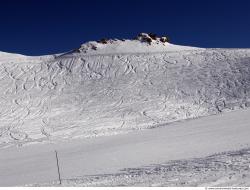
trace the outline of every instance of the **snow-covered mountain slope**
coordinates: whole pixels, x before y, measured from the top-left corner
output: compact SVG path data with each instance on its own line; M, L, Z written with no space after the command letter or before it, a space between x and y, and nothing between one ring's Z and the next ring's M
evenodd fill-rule
M173 45L159 38L149 41L140 37L134 40L103 40L99 42L90 42L82 45L79 49L63 54L53 56L31 57L1 53L0 54L0 147L13 144L21 145L30 142L39 142L54 141L82 137L92 137L125 133L135 130L157 127L170 122L203 116L246 107L250 106L250 49L206 49Z

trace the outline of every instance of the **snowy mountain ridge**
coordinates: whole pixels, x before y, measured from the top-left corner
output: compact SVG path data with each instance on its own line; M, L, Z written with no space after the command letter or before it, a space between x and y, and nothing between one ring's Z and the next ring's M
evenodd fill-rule
M0 105L0 148L15 144L22 145L27 143L50 142L78 138L85 138L126 133L135 130L154 128L176 121L204 116L249 107L250 103L250 49L207 49L174 45L167 42L165 38L151 37L147 34L141 34L134 40L101 40L97 42L89 42L84 44L79 48L68 53L48 56L31 57L0 52Z
M186 46L182 46L170 44L167 37L158 37L154 34L140 33L134 40L122 39L123 40L115 39L102 39L98 41L93 41L83 44L82 44L80 48L76 50L78 53L99 54L116 54L137 53L154 53L165 52L183 50L189 50L200 49L198 48L190 47Z

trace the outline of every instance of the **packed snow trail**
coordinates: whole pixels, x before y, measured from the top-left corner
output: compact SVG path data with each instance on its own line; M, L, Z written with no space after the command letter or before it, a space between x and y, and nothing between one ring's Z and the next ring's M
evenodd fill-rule
M148 130L140 131L135 131L128 134L122 134L114 136L96 138L80 140L80 139L67 142L52 144L40 144L29 146L19 147L11 147L0 150L0 168L0 186L7 186L31 184L50 184L58 179L54 149L58 151L61 174L61 176L65 184L72 183L72 179L91 179L91 175L97 176L95 180L99 178L103 181L103 174L112 174L111 176L128 170L128 168L139 168L162 164L172 160L177 160L196 158L202 158L217 153L228 151L238 150L250 147L250 140L249 136L250 132L250 117L249 119L250 109L246 109L218 115L205 117L194 120L179 122L164 126ZM249 160L241 163L243 168L249 165ZM203 180L202 183L207 182Z
M82 45L79 49L61 55L33 57L4 53L0 53L0 148L14 145L21 146L28 143L53 142L79 138L86 138L122 134L137 130L152 128L176 121L204 116L249 107L250 103L250 49L206 49L173 45L157 41L150 44L136 40L114 41L110 40L105 44L90 42Z

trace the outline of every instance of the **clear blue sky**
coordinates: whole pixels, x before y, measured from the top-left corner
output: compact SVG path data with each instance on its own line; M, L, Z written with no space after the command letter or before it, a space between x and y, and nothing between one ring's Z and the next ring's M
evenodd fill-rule
M97 40L104 37L111 38L133 38L137 33L144 32L152 32L162 35L168 35L171 39L172 43L204 47L241 47L243 48L250 47L250 0L149 0L47 0L0 0L0 51L13 52L30 55L36 55L49 54L63 52L76 48L82 43L91 40Z

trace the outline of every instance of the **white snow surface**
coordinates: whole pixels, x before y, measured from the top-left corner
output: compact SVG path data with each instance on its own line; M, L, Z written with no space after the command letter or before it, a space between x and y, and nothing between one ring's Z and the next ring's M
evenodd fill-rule
M211 184L215 180L219 180L215 184L227 184L238 185L230 179L240 179L245 186L249 177L248 169L242 178L242 170L249 162L248 155L250 129L248 121L250 100L250 49L208 49L175 45L157 40L150 43L143 42L139 40L108 40L104 43L96 42L89 42L84 44L78 49L62 54L34 57L0 52L0 152L1 156L0 161L0 185L21 185L39 183L52 184L55 179L54 170L54 158L53 149L58 149L63 163L64 177L64 185L96 186L101 185L152 185L161 175L163 180L158 180L158 186L165 185L173 186ZM235 169L240 171L240 175L233 169L224 171L225 164L216 169L220 171L221 176L229 175L230 171L237 174L225 179L219 177L209 178L203 173L198 173L201 179L192 183L189 177L181 182L175 172L172 177L166 175L168 169L164 166L162 170L147 176L148 171L155 170L166 163L172 164L171 160L181 163L176 167L187 167L185 175L197 172L193 167L194 158L198 158L207 163L207 156L212 155L214 162L223 158L236 162L230 151L243 152L245 161L240 156L236 158L241 165ZM128 169L142 171L137 177L128 177L131 173L117 175L123 169ZM202 165L197 168L204 171L206 166ZM229 151L218 156L212 154ZM149 166L149 170L141 169L145 166ZM183 166L183 160L190 164ZM185 120L197 118L191 122ZM173 184L166 181L173 179ZM204 117L217 114L219 116Z
M77 139L72 141L53 144L42 144L30 146L26 146L21 148L13 147L0 150L0 171L0 186L26 185L28 184L45 186L58 185L58 180L55 155L54 150L58 151L59 162L63 186L116 186L120 185L137 186L203 186L206 182L206 186L215 186L224 185L244 186L249 185L250 170L249 166L250 162L249 151L250 140L249 136L250 132L250 110L248 109L228 113L175 123L157 128L140 131L135 131L128 134L124 134L81 140Z
M137 130L156 127L160 125L180 120L209 115L249 106L250 91L249 87L250 77L250 49L206 49L181 47L167 43L165 48L161 47L165 44L149 44L135 40L114 41L119 44L100 44L100 46L107 46L107 50L103 47L89 52L75 51L60 55L37 57L28 57L3 53L3 59L0 58L0 142L0 148L15 144L20 145L37 142L59 141L75 138L85 138L125 133ZM147 52L142 53L143 48L135 47L140 53L126 53L130 46L122 52L123 47L130 43L147 48ZM111 46L120 50L111 54Z
M107 40L107 44L104 44L93 41L80 45L82 46L78 49L80 52L87 53L92 55L96 55L119 54L126 54L145 53L168 52L175 51L188 50L192 50L203 49L201 48L192 47L186 46L174 45L170 43L167 42L163 43L158 40L157 41L153 41L151 44L137 40L123 40L125 41L117 40Z
M28 62L32 62L34 63L43 61L47 61L52 59L56 56L60 55L61 54L56 55L52 55L38 56L27 56L19 54L8 53L4 52L0 52L0 61L1 65L3 63L15 63Z

